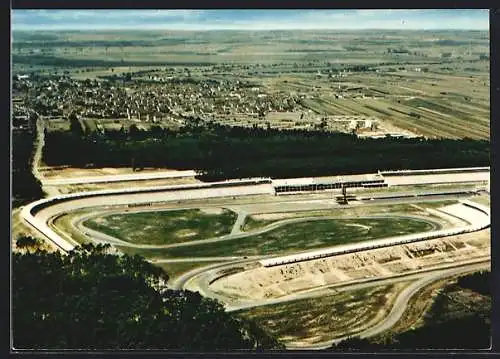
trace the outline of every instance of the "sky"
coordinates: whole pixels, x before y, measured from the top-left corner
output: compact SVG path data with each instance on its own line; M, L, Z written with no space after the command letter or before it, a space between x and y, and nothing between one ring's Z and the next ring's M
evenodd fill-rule
M242 30L340 29L349 30L365 29L426 30L448 29L489 30L489 11L484 9L378 10L310 10L306 9L296 10L169 10L90 10L11 10L12 30L79 30L134 29L153 30L157 29L176 30L217 30L221 29Z

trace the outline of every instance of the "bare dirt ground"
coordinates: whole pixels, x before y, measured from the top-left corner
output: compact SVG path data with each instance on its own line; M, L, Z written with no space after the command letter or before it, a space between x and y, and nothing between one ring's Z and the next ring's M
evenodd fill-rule
M109 175L117 175L132 174L168 172L175 173L177 170L146 168L140 171L133 171L131 167L121 168L74 168L61 166L55 167L47 167L39 167L39 170L44 177L48 179L62 179L84 177L89 177Z
M361 252L273 267L258 267L224 277L214 282L210 286L214 292L227 294L254 301L264 300L281 297L297 292L327 285L332 285L371 278L391 276L420 270L448 263L471 260L483 257L490 256L490 229L456 236Z
M60 194L67 194L71 193L93 191L113 189L118 189L134 187L150 187L159 186L176 185L187 184L202 183L193 177L185 177L181 178L170 179L148 180L131 181L104 183L82 184L67 185L49 186L45 186L45 188L53 190Z

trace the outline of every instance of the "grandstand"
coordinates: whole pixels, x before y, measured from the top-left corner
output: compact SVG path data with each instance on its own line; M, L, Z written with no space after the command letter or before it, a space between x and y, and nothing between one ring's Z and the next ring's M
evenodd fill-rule
M283 193L289 193L309 191L318 191L340 189L344 186L347 188L360 188L383 187L387 187L384 178L379 174L366 174L362 175L335 176L325 177L318 177L283 179L273 179L272 182L276 194Z

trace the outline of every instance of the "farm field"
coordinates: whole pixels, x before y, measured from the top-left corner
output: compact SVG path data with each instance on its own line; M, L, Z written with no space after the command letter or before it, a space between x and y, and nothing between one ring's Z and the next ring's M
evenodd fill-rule
M13 37L13 59L14 73L34 72L50 75L64 75L80 82L88 79L102 81L111 77L119 78L128 74L143 88L155 89L166 85L170 81L227 81L230 85L239 81L251 84L269 97L284 93L300 98L300 107L288 112L278 107L278 113L269 113L262 117L255 110L222 112L212 115L202 112L207 120L232 126L269 126L274 128L323 129L350 133L353 128L346 122L339 122L336 116L356 116L376 122L378 128L368 127L357 130L360 136L383 136L387 134L436 138L454 138L489 139L490 130L489 107L489 43L487 32L467 31L393 31L376 35L363 31L314 31L264 32L230 31L214 32L136 31L79 33L71 32L46 33L33 35L28 32L14 32ZM185 119L172 112L159 114L156 122L123 118L81 118L85 132L117 130L134 124L147 130L153 125L173 129L183 124ZM67 131L70 123L63 116L49 121L48 131Z
M487 315L493 307L487 285L489 276L482 272L465 279L460 276L488 268L491 256L490 211L481 205L491 206L488 178L490 159L490 35L482 30L219 30L133 30L32 31L15 29L11 32L12 96L11 128L19 148L12 153L16 194L12 217L12 249L22 254L44 255L37 247L61 252L61 260L70 276L87 276L83 261L88 259L95 268L89 299L92 316L102 303L114 303L113 285L121 286L124 275L108 259L126 264L132 281L120 298L131 298L129 311L116 307L126 324L111 319L105 328L122 340L130 338L129 328L161 342L175 333L188 340L204 337L200 348L207 349L230 326L211 317L213 309L250 327L236 333L250 338L254 329L279 340L288 349L325 349L341 337L358 346L367 338L382 346L401 336L410 340L417 330L433 330L444 323L453 324L443 337L457 337L453 320L480 317L482 330L490 330ZM80 298L55 280L43 286L48 298L59 288L58 300ZM39 286L47 281L32 281L33 274L62 273L50 270L37 273L32 265L55 265L60 262L33 262L30 256L23 280ZM27 337L34 334L32 322L55 315L24 308ZM159 331L150 322L164 318ZM147 317L135 310L145 303ZM68 300L62 308L79 307ZM72 324L87 321L75 316ZM361 11L367 21L373 14ZM185 303L197 310L182 309ZM97 329L102 320L95 314ZM393 238L412 234L411 238Z

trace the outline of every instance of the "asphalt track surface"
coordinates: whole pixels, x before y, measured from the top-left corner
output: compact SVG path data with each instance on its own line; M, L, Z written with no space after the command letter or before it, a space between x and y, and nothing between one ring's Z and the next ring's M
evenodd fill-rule
M108 242L110 243L133 248L154 249L176 248L186 246L201 245L210 243L214 243L243 238L260 235L274 230L290 224L314 221L327 220L337 220L346 219L346 217L329 216L307 217L294 218L277 221L257 230L243 232L234 230L235 226L241 226L236 222L231 233L227 235L205 239L171 244L158 245L148 244L138 244L125 241L98 231L92 230L81 223L94 216L85 216L75 221L74 227L86 235L90 239L105 243ZM395 215L385 215L356 217L356 219L376 219L399 218L422 220L433 225L433 230L437 229L439 225L435 222L426 218L414 216Z
M411 298L420 290L436 281L464 273L485 269L490 267L490 259L488 258L477 262L449 269L437 270L422 276L413 276L409 275L404 277L405 280L414 278L418 278L399 293L389 314L381 321L356 334L345 336L322 342L300 347L291 345L287 346L287 349L304 350L317 350L326 349L339 342L354 336L362 338L367 338L384 332L394 326L404 313ZM391 284L401 280L399 278L370 283L378 286ZM344 288L341 290L355 290L365 288L368 286L361 284L355 284Z
M158 193L142 194L116 194L104 195L97 198L85 198L75 199L51 206L34 214L46 224L52 222L57 216L78 209L94 209L99 212L112 210L119 206L127 205L151 200L158 201ZM363 337L374 335L390 328L400 318L406 307L410 298L421 288L436 280L489 265L489 258L485 258L482 263L465 266L456 263L454 268L435 270L424 275L400 293L389 315L382 321L358 334ZM384 195L377 195L365 198L354 205L365 206L387 204L394 204L457 199L470 196L466 192L441 194L437 193L431 193L421 198L422 193L406 191ZM198 261L227 261L223 263L211 264L188 272L174 279L171 284L172 288L185 288L190 281L211 272L222 268L256 261L257 257L213 257L197 258ZM287 224L307 220L318 220L314 218L298 218L283 220L252 232L240 232L246 215L245 211L240 211L234 227L230 234L220 237L196 241L200 243L207 243L252 236L269 231ZM95 241L107 242L118 245L137 246L141 248L164 248L195 244L194 241L181 243L175 245L155 246L151 247L122 241L95 231L91 232L81 225L84 220L80 218L74 222L76 229L91 234ZM212 206L214 202L230 202L231 192L224 198L206 199L207 190L192 190L197 193L188 199L200 201L204 200ZM186 197L181 193L172 195L170 191L162 200L166 202L179 201L186 203ZM290 349L323 349L344 338L336 338L335 341L314 344L313 346L297 348L290 347ZM316 201L330 202L324 208L340 208L331 203L332 194L326 194L324 198ZM194 261L194 258L175 258L165 260L164 262L173 262ZM267 193L267 189L263 189L251 190L247 194L261 195ZM354 289L363 284L358 283L351 286L345 286L343 290ZM311 296L311 292L296 295L292 300L304 296ZM289 203L293 203L293 198L288 199L284 196L280 200ZM258 256L259 259L267 258L271 256ZM229 308L229 310L235 310L243 308ZM238 191L233 191L235 196ZM325 216L319 219L327 219ZM390 278L385 280L391 282Z
M226 262L225 264L214 265L202 268L198 268L192 271L185 273L181 276L175 279L171 284L174 288L181 289L185 287L187 283L204 272L214 269L218 269L229 266ZM296 218L285 220L275 222L268 226L264 227L258 231L248 232L243 233L242 236L255 235L274 229L286 224L306 221L312 217L307 218ZM367 203L367 204L372 206L386 203L395 204L415 202L415 199L404 198L400 201L396 199L390 199L374 200ZM430 202L434 201L449 200L463 198L462 196L452 195L438 195L434 197L428 197L424 200ZM255 261L254 257L260 259L273 257L273 255L267 255L265 256L253 257L250 259L243 258L243 260L231 264L245 263ZM388 216L373 216L379 218L395 217L388 214ZM227 240L224 238L220 237L212 240L216 241ZM206 240L197 242L207 243ZM191 244L186 241L187 245ZM321 217L321 219L325 219L325 217ZM335 219L340 217L334 217ZM413 216L408 218L414 218Z

